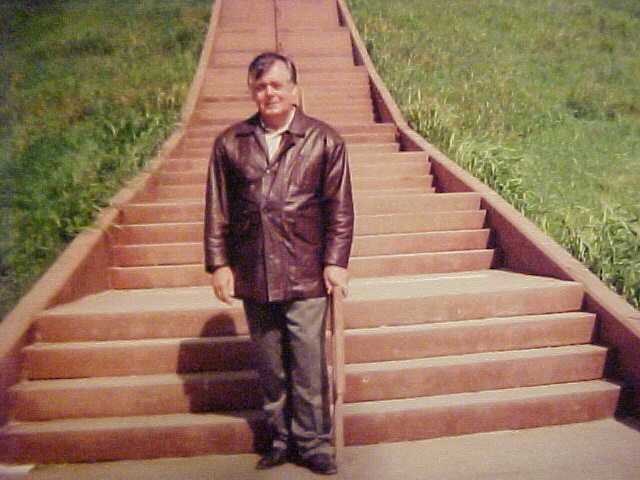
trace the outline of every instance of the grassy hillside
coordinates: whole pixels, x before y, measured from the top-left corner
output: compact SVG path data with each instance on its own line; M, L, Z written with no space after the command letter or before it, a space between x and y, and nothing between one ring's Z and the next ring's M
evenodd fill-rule
M91 223L97 212L126 180L142 167L173 128L195 68L210 14L211 0L10 0L0 2L0 229L0 318L14 305L16 300L45 269L67 243L84 227Z
M563 245L635 306L640 306L640 24L640 3L636 0L394 0L348 0L349 5L376 66L411 124L425 137L496 190Z

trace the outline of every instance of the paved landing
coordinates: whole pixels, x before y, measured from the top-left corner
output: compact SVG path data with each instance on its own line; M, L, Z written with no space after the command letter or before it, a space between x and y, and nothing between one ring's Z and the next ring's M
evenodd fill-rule
M404 443L351 447L347 448L337 476L333 477L348 480L541 480L636 480L640 478L640 421L619 421L608 419L585 423L515 431L495 432ZM257 455L233 455L134 461L108 462L95 464L40 466L31 471L31 478L38 480L96 480L167 480L171 479L188 480L301 480L324 477L315 475L300 467L288 464L266 472L254 471Z

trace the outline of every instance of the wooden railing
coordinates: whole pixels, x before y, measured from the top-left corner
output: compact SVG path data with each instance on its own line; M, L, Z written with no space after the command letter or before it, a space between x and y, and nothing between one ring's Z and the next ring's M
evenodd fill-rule
M336 461L340 463L344 447L343 403L345 388L345 376L344 367L345 363L344 334L344 325L343 306L344 294L341 289L335 288L330 297L328 330L331 349L331 353L328 359L330 366L330 378L332 410L333 439Z

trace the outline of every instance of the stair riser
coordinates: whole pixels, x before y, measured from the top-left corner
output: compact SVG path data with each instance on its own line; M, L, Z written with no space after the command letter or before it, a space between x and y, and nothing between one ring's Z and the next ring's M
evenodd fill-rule
M420 253L450 251L477 250L486 248L489 230L477 230L461 232L436 232L432 234L396 236L387 239L377 236L355 237L352 252L352 259L361 256ZM114 266L137 266L170 265L201 263L205 260L202 244L198 242L184 244L141 245L113 247L112 258Z
M143 415L155 415L177 413L193 413L212 412L218 410L238 410L259 408L261 404L260 391L256 375L249 379L211 382L206 380L187 380L183 382L160 384L147 384L124 386L112 386L106 385L88 388L84 387L73 389L49 389L38 391L14 391L16 403L13 413L16 420L23 421L43 421L57 419L81 418L120 417Z
M349 272L353 278L432 273L458 272L487 269L491 267L493 259L493 250L483 250L479 251L449 252L420 254L413 256L389 256L358 258L353 258L350 263ZM188 286L202 286L210 284L210 277L205 271L201 264L193 265L179 265L121 268L116 266L110 270L112 288L119 289L154 288L166 288Z
M396 256L356 257L351 259L349 269L350 274L354 278L420 274L429 273L461 272L487 269L491 268L494 257L494 250L472 250L460 252L440 252L402 256Z
M532 400L517 400L492 403L471 404L462 406L380 413L367 415L352 415L345 411L345 444L350 445L357 445L416 440L473 433L528 428L588 421L611 417L615 412L618 399L618 391L607 391L578 395L553 396Z
M252 342L247 338L241 341L213 342L195 342L189 339L167 343L144 343L114 344L99 346L95 344L87 345L74 345L68 348L44 349L35 348L25 349L24 370L25 377L33 380L63 378L80 378L173 373L189 373L209 371L229 371L250 369L255 367L254 362L255 354Z
M446 365L425 367L386 369L356 373L351 373L347 369L347 384L345 402L356 402L408 398L531 386L599 379L603 373L606 351L595 352L503 360L489 360L457 365Z
M355 210L358 215L404 214L409 213L439 212L460 210L465 211L478 210L480 202L479 196L462 194L403 195L381 195L356 193L354 197ZM204 214L204 204L202 200L197 202L168 204L135 204L122 207L120 222L124 224L138 224L172 222L189 222L202 221Z
M244 335L248 334L247 323L241 306L177 310L159 310L152 313L72 315L59 315L45 316L35 320L34 331L35 339L46 342L121 340L129 340L153 338L172 338Z
M436 212L427 216L405 215L386 215L356 218L355 235L370 235L400 233L411 233L444 231L475 230L483 228L485 212L480 211ZM186 242L198 242L202 241L204 233L203 223L195 222L191 223L177 223L134 225L125 225L114 227L112 231L112 237L115 244L123 245L128 244L148 244Z
M555 315L526 317L528 321L520 321L517 316L510 323L507 318L490 321L474 320L457 324L435 325L431 328L393 331L392 329L382 329L378 332L355 330L346 331L346 363L359 363L429 357L495 351L517 350L531 348L584 344L591 342L595 324L595 315L583 314L569 316Z

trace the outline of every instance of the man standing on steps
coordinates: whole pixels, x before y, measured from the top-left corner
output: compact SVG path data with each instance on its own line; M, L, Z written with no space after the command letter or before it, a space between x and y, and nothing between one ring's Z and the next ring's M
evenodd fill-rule
M270 448L257 464L258 469L272 468L296 457L313 472L328 474L337 472L330 444L331 428L325 355L325 314L328 294L335 288L346 290L348 280L347 267L352 240L354 218L350 178L345 143L337 132L321 121L308 117L297 107L298 93L296 68L289 58L268 51L256 57L248 68L248 86L258 111L255 115L226 129L215 141L207 182L204 243L206 269L210 274L214 294L228 304L233 296L242 299L252 338L257 347L257 366L264 398L264 410L272 439Z

